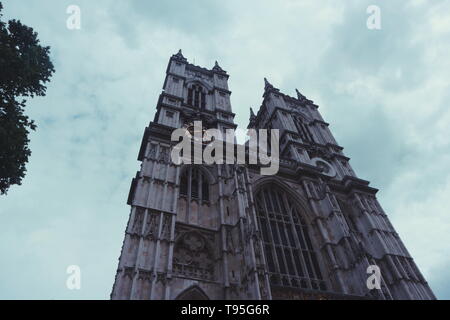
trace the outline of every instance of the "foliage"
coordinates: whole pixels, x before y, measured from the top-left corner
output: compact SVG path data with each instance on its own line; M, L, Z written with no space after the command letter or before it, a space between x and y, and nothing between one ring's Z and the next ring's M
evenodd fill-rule
M41 46L36 31L17 20L11 20L6 23L2 21L2 5L0 1L0 193L5 195L10 186L15 184L20 185L25 176L26 164L31 153L28 136L31 130L36 130L36 125L24 112L26 101L24 97L45 96L46 86L55 70L49 56L51 48Z

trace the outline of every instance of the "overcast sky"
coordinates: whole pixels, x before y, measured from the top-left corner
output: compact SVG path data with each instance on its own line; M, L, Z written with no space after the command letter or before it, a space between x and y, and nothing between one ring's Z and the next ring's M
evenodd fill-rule
M247 127L250 106L258 110L262 100L264 77L287 94L294 95L296 88L319 105L321 112L360 178L369 180L379 190L378 197L390 219L438 298L450 299L450 217L448 204L450 193L450 113L448 106L450 99L450 1L363 0L216 1L159 1L3 0L5 19L17 18L37 31L42 44L51 46L51 54L56 70L46 97L30 100L26 111L39 127L31 136L31 155L23 185L11 188L8 195L0 197L0 255L2 263L0 278L0 299L108 299L111 291L129 212L126 202L131 179L139 168L137 156L144 128L153 118L157 100L162 88L168 59L182 47L186 59L210 69L216 59L230 75L229 85L232 92L232 105L239 128ZM66 267L79 264L82 274L81 290L67 290L66 285ZM68 30L66 8L74 3L81 8L81 30ZM366 8L372 4L381 7L381 30L368 30Z

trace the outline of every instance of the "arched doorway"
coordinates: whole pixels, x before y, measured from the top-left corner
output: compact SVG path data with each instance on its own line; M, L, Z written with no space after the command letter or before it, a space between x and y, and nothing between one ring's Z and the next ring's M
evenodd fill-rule
M208 296L206 295L202 289L197 286L195 286L187 289L181 293L177 296L176 300L209 300Z

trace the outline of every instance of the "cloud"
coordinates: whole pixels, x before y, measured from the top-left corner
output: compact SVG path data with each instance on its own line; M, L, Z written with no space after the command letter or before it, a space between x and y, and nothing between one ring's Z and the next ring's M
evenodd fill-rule
M450 113L446 105L449 97L449 3L436 1L379 1L382 17L382 29L374 32L366 28L366 8L373 1L226 1L166 1L157 3L145 1L77 1L82 13L82 28L79 32L66 29L66 9L73 1L30 0L25 7L21 2L5 0L4 18L19 18L38 32L41 42L52 47L52 57L57 71L49 86L47 96L29 101L27 111L40 127L31 137L32 154L23 186L12 188L7 197L0 198L0 216L3 228L0 237L0 251L6 262L0 282L0 298L100 298L108 298L111 290L129 211L126 201L131 179L140 166L136 159L144 128L153 117L169 57L181 47L188 60L210 68L216 59L231 76L232 104L239 127L246 128L250 106L257 110L262 100L263 76L284 92L293 95L295 87L319 104L321 112L361 178L370 180L373 186L380 188L379 200L439 298L450 298L447 271L449 265L448 228L450 220L446 198L450 191L450 176L445 170L449 162ZM79 264L82 272L82 291L69 291L65 286L67 265Z

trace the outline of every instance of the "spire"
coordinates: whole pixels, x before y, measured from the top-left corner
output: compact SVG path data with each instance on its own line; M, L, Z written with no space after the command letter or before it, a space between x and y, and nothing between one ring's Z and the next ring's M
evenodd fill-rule
M183 56L182 51L183 50L179 49L178 53L173 55L172 57L178 60L185 62L187 62L187 59Z
M273 88L273 85L266 79L268 78L264 78L265 86L265 90L267 90L269 88Z
M295 89L296 91L298 100L301 102L307 102L312 103L314 102L308 99L302 94L301 94L297 88Z
M176 55L177 57L184 58L183 54L182 53L182 49L179 49L178 53Z
M253 128L255 124L256 120L256 116L252 108L250 106L250 115L248 128Z
M302 100L301 101L305 99L305 96L302 95L297 88L295 89L297 96L298 100Z
M267 79L268 78L264 78L264 80L265 84L263 97L267 97L265 96L270 93L272 91L279 92L279 89L275 88Z
M212 70L218 72L223 73L225 72L219 65L217 61L215 61L215 65Z

